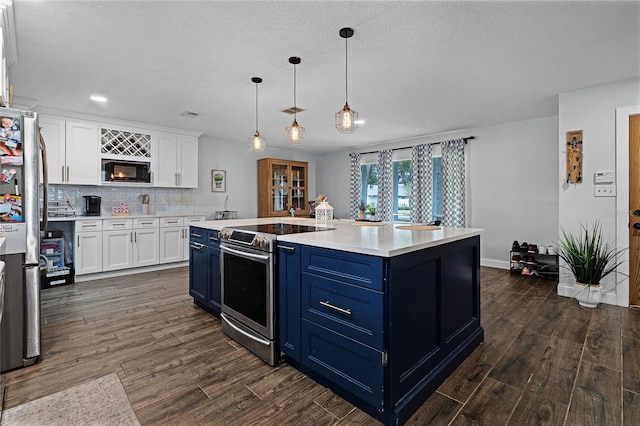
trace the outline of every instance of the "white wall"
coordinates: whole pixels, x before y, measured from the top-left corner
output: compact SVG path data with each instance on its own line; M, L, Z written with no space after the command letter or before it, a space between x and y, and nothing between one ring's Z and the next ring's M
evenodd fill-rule
M486 229L481 239L481 249L482 265L509 268L509 251L513 241L548 245L555 241L558 227L558 167L557 137L558 121L557 116L496 126L468 129L406 141L369 147L365 151L371 151L383 148L395 148L473 135L477 138L467 143L469 181L467 226ZM317 190L328 196L336 217L349 218L349 150L318 156L317 171Z
M559 126L558 130L559 150L559 173L564 177L566 166L566 132L573 130L583 130L583 184L568 184L562 181L559 187L559 226L568 232L579 230L580 224L591 224L597 219L602 225L607 241L614 241L616 237L616 197L594 197L594 185L593 176L596 171L608 170L616 172L615 115L615 108L640 105L640 79L632 79L565 93L559 94ZM615 295L616 277L609 277L602 283L606 293L602 302L616 304ZM558 288L558 293L564 295L573 295L573 278L563 273ZM625 215L622 220L629 221Z
M227 210L238 210L238 218L246 218L257 217L258 210L257 197L257 160L261 158L276 158L290 160L305 161L309 163L308 177L310 199L315 198L316 190L316 155L291 149L268 148L260 153L253 153L248 150L246 143L233 142L218 140L206 137L199 137L199 156L198 165L199 169L198 188L194 190L194 213L207 214L207 218L212 219L213 212L224 210L225 199L228 195ZM227 192L211 192L211 169L221 169L227 171Z

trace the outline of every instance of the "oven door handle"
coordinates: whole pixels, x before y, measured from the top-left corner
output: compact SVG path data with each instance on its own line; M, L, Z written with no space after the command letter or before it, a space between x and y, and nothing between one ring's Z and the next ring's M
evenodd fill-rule
M231 327L236 331L253 340L264 345L268 346L272 343L268 340L259 338L248 333L238 327L232 323L224 313L221 313L221 318Z
M256 259L264 261L269 261L269 256L267 255L259 255L233 249L229 247L221 245L220 248L222 251L230 253L236 255L240 257Z

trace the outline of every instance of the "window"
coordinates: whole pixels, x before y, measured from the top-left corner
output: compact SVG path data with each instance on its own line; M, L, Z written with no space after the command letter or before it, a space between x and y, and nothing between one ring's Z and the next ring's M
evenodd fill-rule
M411 197L412 175L411 160L393 161L393 191L394 195L393 202L394 221L409 222L411 213ZM378 164L361 164L362 199L366 205L365 213L373 216L377 213L378 193ZM443 215L442 206L443 202L442 173L442 161L441 157L432 157L432 163L433 173L432 180L433 186L432 190L433 196L433 220L442 220Z

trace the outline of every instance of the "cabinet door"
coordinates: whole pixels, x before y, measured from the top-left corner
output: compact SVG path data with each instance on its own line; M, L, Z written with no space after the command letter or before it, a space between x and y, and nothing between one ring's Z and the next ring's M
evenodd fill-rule
M102 245L103 238L102 231L98 231L94 232L85 232L77 233L74 244L75 260L75 271L76 275L100 272L103 270L102 265L103 258L102 254L103 244Z
M160 263L167 263L183 261L185 256L185 249L187 258L189 254L188 249L189 240L185 237L186 232L184 227L172 227L168 228L160 228Z
M178 166L178 186L185 188L198 188L198 139L194 137L179 137L178 152L179 163Z
M133 261L132 266L137 267L155 265L159 263L159 229L135 229L133 232Z
M220 254L219 243L211 246L207 247L207 251L209 259L210 272L209 279L209 285L208 304L215 312L220 313L221 311L221 282L220 259Z
M65 152L66 164L65 175L66 183L73 184L77 184L98 185L100 172L98 138L98 132L96 123L74 121L66 121L66 147Z
M278 264L278 291L279 339L279 350L296 361L301 361L301 302L301 278L300 255L300 246L295 244L279 242L277 256Z
M189 293L194 299L194 301L207 306L208 297L209 279L210 270L209 261L209 254L207 248L202 244L193 241L190 245L189 279Z
M133 235L133 231L126 229L125 230L109 231L103 231L103 270L106 271L117 270L132 267L132 261L133 257L132 253Z
M66 172L65 165L65 120L52 117L46 117L40 116L39 121L41 134L45 142L47 152L48 182L51 184L60 184L64 183L64 177ZM39 182L43 182L41 174Z
M177 154L177 137L172 135L158 135L157 140L158 155L155 164L154 186L169 187L176 187L178 180L177 162L176 158Z

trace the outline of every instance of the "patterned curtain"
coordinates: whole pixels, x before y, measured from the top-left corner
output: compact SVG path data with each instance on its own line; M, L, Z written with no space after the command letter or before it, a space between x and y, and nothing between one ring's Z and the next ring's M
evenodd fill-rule
M377 217L383 221L392 221L393 217L393 173L392 150L381 150L378 154L378 196Z
M433 219L433 212L432 165L432 147L429 143L412 146L412 158L411 156L412 172L411 203L411 222L416 223L430 223Z
M351 219L355 219L359 217L359 208L362 197L361 190L361 157L360 153L353 153L349 155L351 160L350 193L350 215Z
M465 171L464 148L464 139L456 139L441 142L442 156L443 178L443 225L453 227L465 227Z

